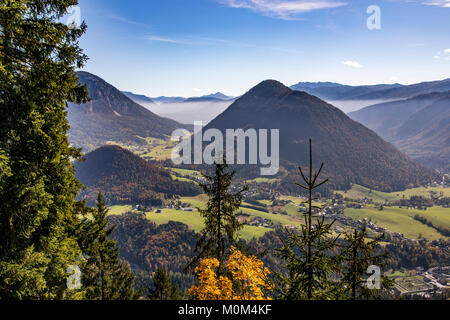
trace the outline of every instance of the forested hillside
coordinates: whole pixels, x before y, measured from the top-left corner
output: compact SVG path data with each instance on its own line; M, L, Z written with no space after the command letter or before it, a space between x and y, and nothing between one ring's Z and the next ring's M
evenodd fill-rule
M149 163L133 153L118 146L104 146L90 153L85 156L86 161L76 163L75 169L77 178L87 187L81 194L81 198L86 198L90 203L94 202L98 193L101 192L105 197L108 204L122 204L161 205L165 199L170 198L174 195L192 196L200 193L200 188L192 182L180 181L173 181L170 172L166 170Z
M69 139L71 143L77 147L82 147L84 152L88 152L103 145L107 142L112 141L135 145L139 145L146 144L145 137L165 138L170 135L175 130L181 128L191 129L190 125L183 125L173 120L161 117L153 113L147 109L133 101L117 89L102 79L95 75L85 72L78 72L79 83L87 86L90 100L86 103L80 104L69 103L69 109L68 118L71 128L69 132Z

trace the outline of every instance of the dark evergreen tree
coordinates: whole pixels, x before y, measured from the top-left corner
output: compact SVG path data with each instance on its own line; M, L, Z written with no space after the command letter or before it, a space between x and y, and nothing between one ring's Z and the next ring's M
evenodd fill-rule
M288 234L287 240L281 239L284 245L282 248L277 250L277 254L286 264L287 270L286 274L278 273L277 276L279 283L280 298L288 300L336 299L341 297L342 293L339 285L336 279L339 273L340 254L338 252L338 246L337 241L339 237L333 237L332 228L334 221L331 224L326 222L324 216L320 217L314 213L313 209L321 209L320 207L313 205L313 201L318 199L313 198L313 191L327 182L328 180L323 181L319 183L318 179L324 165L323 162L317 173L313 174L312 147L312 142L310 139L310 156L309 177L306 177L300 166L299 170L305 184L296 184L308 192L308 199L305 203L309 206L304 214L304 222L301 226L300 232L287 230Z
M2 173L0 192L0 299L68 299L74 297L65 284L69 274L65 270L71 265L77 265L81 252L74 235L78 222L75 199L81 186L76 179L71 161L81 157L80 151L71 147L68 141L67 102L87 102L87 89L80 85L74 69L82 67L87 59L78 45L78 40L86 29L85 24L70 28L60 22L70 6L77 5L78 0L1 0L0 5L0 149L9 166L1 165L1 171L7 170L8 174Z
M391 280L385 276L381 275L380 282L380 289L372 289L367 287L367 271L369 267L373 265L381 269L387 264L388 252L379 247L379 243L384 239L384 235L377 235L374 240L369 240L365 226L359 231L355 229L353 234L349 233L345 235L347 246L342 254L344 266L344 273L341 282L347 291L347 295L351 300L372 299L380 298L383 292L391 288L393 284Z
M198 208L201 215L204 219L205 227L201 232L197 242L196 251L197 254L187 267L193 266L200 260L207 257L213 257L217 258L220 264L218 269L219 275L223 270L223 265L227 250L232 246L239 247L237 232L242 228L242 224L237 220L237 212L242 202L243 193L247 190L247 186L236 192L231 192L232 180L236 172L227 172L228 166L225 159L220 163L215 162L215 172L214 176L203 175L205 182L200 184L204 191L209 196L209 200L204 209Z
M0 192L2 192L2 189L5 182L6 177L8 177L11 173L9 165L9 161L7 157L1 149L0 150Z
M82 285L85 292L85 298L89 300L128 300L137 299L138 295L134 291L134 276L128 264L120 260L119 255L119 249L115 241L108 239L114 231L114 227L108 227L107 215L108 211L104 204L101 194L98 194L97 208L91 211L92 217L84 220L80 229L80 244L86 259L82 269Z
M166 269L159 267L153 277L153 281L152 286L149 290L149 296L148 294L149 299L154 300L178 300L180 297L178 286L172 284L172 281Z

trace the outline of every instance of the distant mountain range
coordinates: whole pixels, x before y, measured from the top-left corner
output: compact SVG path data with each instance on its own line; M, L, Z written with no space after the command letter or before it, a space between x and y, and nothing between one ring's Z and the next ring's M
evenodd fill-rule
M153 98L151 99L155 102L162 103L178 103L182 102L186 100L186 98L182 97L169 97L162 96Z
M323 100L331 101L360 100L364 101L369 100L395 100L412 98L418 95L439 92L445 92L450 90L450 79L440 80L409 85L395 84L386 84L353 86L330 82L301 82L290 87L293 90L306 92ZM163 103L194 102L207 102L230 101L236 100L238 97L231 97L219 92L203 96L186 98L182 97L159 97L151 98L144 95L135 94L130 92L122 92L137 103L152 103L156 102Z
M76 162L75 167L76 175L80 182L87 187L82 193L81 197L88 200L92 204L100 191L103 194L109 204L129 204L160 205L163 199L168 198L175 194L179 195L190 196L196 195L200 193L200 188L193 183L182 181L174 181L169 171L149 163L133 153L118 146L109 145L99 148L85 156L86 162Z
M295 85L291 86L291 90L303 91L325 100L394 100L410 98L422 94L437 92L444 92L450 90L450 79L445 79L445 80L426 82L411 85L391 84L386 84L362 86L352 86L329 82L320 82L316 83L306 82L301 82Z
M392 191L428 182L437 177L436 173L432 170L411 160L405 155L383 140L374 132L351 119L340 110L320 99L305 92L295 91L274 80L269 80L261 83L236 101L224 112L211 122L205 129L216 128L222 131L233 128L280 129L280 157L284 168L283 172L288 172L284 180L292 184L294 180L299 180L297 165L307 166L308 162L308 139L313 138L315 166L319 166L319 161L325 161L324 174L330 178L330 183L336 187L348 187L351 183L355 183L379 190Z
M194 97L186 99L184 102L214 102L227 101L234 100L234 98L229 96L227 96L219 92L216 93L199 97Z
M69 132L69 141L77 147L83 148L83 151L90 151L110 141L135 144L145 143L144 138L150 137L163 138L171 134L175 129L184 128L191 130L192 126L181 124L173 120L161 117L153 113L147 109L133 101L117 89L99 77L86 72L78 72L79 79L80 83L87 85L90 99L88 103L80 105L73 104L69 104L68 118L71 128Z
M354 183L379 190L393 191L424 184L437 178L437 172L413 161L390 144L381 139L375 132L417 160L440 169L449 163L449 130L450 116L448 111L450 91L420 94L411 98L375 105L350 114L354 121L334 106L308 93L291 89L274 80L266 80L236 100L224 100L231 97L218 93L179 103L159 105L164 113L176 112L181 115L183 110L195 118L197 109L217 115L219 110L224 111L210 122L206 128L231 129L280 129L280 153L282 166L279 176L284 184L293 185L298 178L297 165L307 165L308 138L313 138L315 159L326 163L324 172L334 187L345 188ZM78 72L80 82L87 85L91 101L82 105L70 104L68 117L71 128L69 135L70 143L88 152L111 142L127 145L146 144L146 137L167 138L175 129L184 128L192 131L192 125L187 125L156 115L131 99L149 105L158 106L154 99L128 92L124 94L97 76L86 72ZM334 89L335 93L341 90L340 96L353 97L389 91L393 97L398 91L409 92L408 86L387 85L352 87L331 83L303 83L295 88L303 88L313 91ZM443 89L448 84L445 80L412 86L418 90ZM249 165L243 174L252 175L259 171Z
M187 102L185 103L196 102L217 102L230 101L236 99L233 97L231 97L219 92L212 94L196 97L185 98L181 97L166 97L164 96L152 98L146 96L124 91L123 93L128 97L137 103L145 105L146 104L150 104L155 102L162 103L180 103Z
M418 96L405 100L394 101L370 106L356 112L349 113L350 117L375 131L382 137L393 144L413 158L419 161L439 169L450 170L450 91L418 95Z

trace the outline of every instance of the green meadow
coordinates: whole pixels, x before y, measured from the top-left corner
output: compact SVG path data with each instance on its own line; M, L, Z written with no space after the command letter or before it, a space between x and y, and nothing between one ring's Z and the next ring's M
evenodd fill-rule
M414 216L417 214L425 216L430 219L434 223L441 225L449 226L448 222L448 218L450 214L450 209L446 209L438 207L431 208L426 211L418 210L413 210L395 207L385 207L383 211L381 211L374 207L368 207L361 209L357 209L349 208L344 211L346 215L356 220L365 218L369 218L378 225L385 228L390 231L397 232L409 238L417 239L421 236L430 240L443 239L448 239L439 233L434 229L414 219Z
M200 176L200 172L196 171L197 170L192 170L176 168L171 168L172 171L180 175L186 176L194 178L198 176Z
M197 232L201 231L204 228L203 219L200 214L197 210L193 211L186 211L171 209L163 209L161 213L156 213L155 211L146 213L146 217L151 221L159 225L168 223L170 221L177 221L185 224L189 226L189 228ZM244 226L239 233L239 237L247 241L253 238L258 238L262 236L267 232L273 230L269 228L251 226Z
M256 179L248 180L247 179L246 183L256 183L260 184L262 183L271 184L282 181L281 180L281 179L263 178L254 178Z
M364 198L371 199L375 202L379 203L383 203L386 201L391 201L400 200L404 197L408 199L412 196L420 196L429 197L431 192L435 192L439 195L442 191L444 197L450 197L450 188L437 188L433 187L427 188L423 187L408 189L404 191L388 193L374 190L358 185L354 185L351 189L347 191L338 191L336 192L348 198L355 199L362 199Z
M360 209L349 208L344 211L346 215L357 220L369 217L374 223L391 231L400 233L409 238L416 239L423 237L430 240L441 239L448 239L436 230L413 218L417 215L425 218L436 226L450 228L450 208L434 207L424 210L417 210L395 207L385 207L383 212L373 205ZM305 200L299 197L283 196L279 199L292 201L284 206L271 207L272 201L268 200L260 200L260 204L265 204L270 212L266 212L255 208L247 208L241 207L239 211L250 216L269 220L276 224L283 225L300 226L303 217L299 211L299 205ZM197 232L203 228L203 221L198 211L184 211L172 209L164 209L161 213L151 212L145 213L148 219L158 224L162 224L172 221L178 221L184 223ZM354 186L346 195L351 198L359 198L370 197L377 203L381 203L387 200L401 199L403 195L408 196L416 194L427 196L430 190L443 191L444 195L448 194L449 189L427 188L417 188L395 193L385 193L372 190L359 186ZM248 240L254 237L260 237L272 229L252 226L245 226L240 233L241 238ZM207 195L203 194L195 197L181 197L181 201L188 204L193 208L203 208L208 200ZM193 170L177 169L171 169L178 174L187 177L183 178L173 175L173 179L184 181L189 181L189 177L197 176L197 172ZM110 215L118 215L132 211L131 205L111 206ZM249 203L243 202L243 205L256 207ZM314 205L324 205L324 203L315 202Z
M160 213L156 213L156 210L150 212L146 212L147 219L159 225L168 223L170 221L177 221L187 225L196 232L202 230L204 226L202 218L197 210L191 211L185 211L173 209L162 209ZM240 238L248 241L254 238L258 238L262 236L273 229L269 228L252 226L244 226L239 233ZM251 215L269 219L272 217L277 217L270 220L275 220L281 223L291 223L291 220L283 217L255 210L245 208L241 208L243 212ZM207 200L206 195L200 195L196 197L186 197L181 199L181 202L188 203L193 207L203 207ZM109 215L120 215L133 211L132 206L130 205L118 205L109 207Z

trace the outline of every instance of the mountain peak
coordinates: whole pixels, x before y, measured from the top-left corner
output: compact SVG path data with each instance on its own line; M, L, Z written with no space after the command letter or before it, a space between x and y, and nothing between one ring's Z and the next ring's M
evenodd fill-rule
M267 98L271 97L284 95L288 94L292 92L293 91L280 82L276 80L268 79L270 80L267 80L263 81L251 89L247 94L253 96L267 97Z
M263 81L254 87L253 89L261 88L266 89L271 89L286 90L292 91L282 83L276 80L270 79Z
M203 96L205 98L215 98L225 100L231 99L229 98L232 98L220 92L216 92L216 93Z

